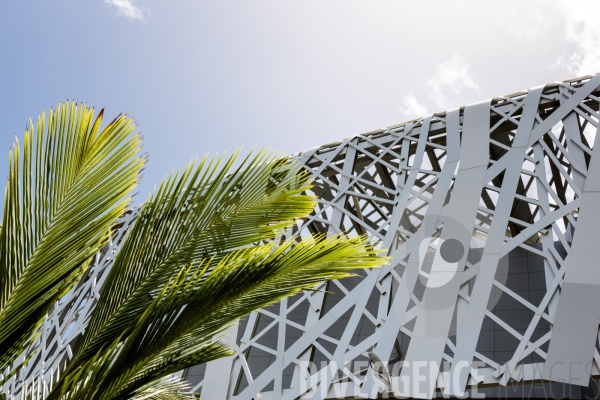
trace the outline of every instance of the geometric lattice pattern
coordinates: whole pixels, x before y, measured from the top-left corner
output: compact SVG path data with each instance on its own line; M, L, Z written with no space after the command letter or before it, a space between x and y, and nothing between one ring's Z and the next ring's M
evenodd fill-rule
M49 388L72 355L72 347L83 332L87 324L92 311L98 299L104 282L113 263L115 254L128 229L135 220L139 207L128 211L117 220L116 231L112 241L108 244L96 255L88 272L73 290L66 295L51 309L42 327L39 339L23 354L17 359L15 364L19 364L28 357L35 354L24 368L20 369L15 376L4 385L3 392L15 398L42 399L48 392Z
M504 386L542 379L562 380L558 366L551 377L544 365L560 315L561 291L571 256L574 240L598 237L594 234L575 235L587 181L600 177L599 154L591 163L598 122L600 76L592 76L533 89L364 134L300 153L298 157L316 179L315 193L322 199L312 216L298 228L302 236L315 232L346 232L350 235L369 233L389 249L394 261L386 268L369 271L359 278L330 283L328 292L307 292L270 309L258 311L239 327L236 357L232 361L231 381L210 383L227 386L227 395L237 399L253 399L261 392L273 399L356 397L376 398L386 391L366 365L368 351L389 362L421 363L438 368L417 387L399 388L412 397L432 398L436 392L458 395L470 386L480 384ZM469 251L458 261L453 279L441 287L427 285L428 274L418 256L424 240L428 253L435 253L441 240L456 237ZM597 347L598 317L578 311L586 319L594 319L590 332L593 338L580 361L585 365L600 361ZM392 374L413 384L413 367L390 368ZM587 282L600 284L596 265ZM579 347L575 336L561 345ZM571 383L588 386L589 375ZM446 387L451 376L456 387ZM600 372L594 363L592 373Z
M359 272L356 277L332 282L251 314L230 332L236 356L191 369L185 373L205 398L259 399L338 398L377 398L401 394L406 397L431 398L443 394L457 396L476 387L488 387L495 394L516 384L530 385L541 380L561 382L587 387L591 376L600 375L598 333L600 310L600 247L595 229L600 225L600 157L593 148L600 120L600 74L539 87L367 133L297 154L297 158L316 177L314 192L320 199L314 213L285 235L304 237L318 232L345 233L350 236L368 234L390 253L393 261L385 268ZM10 383L14 394L20 380L46 376L70 355L69 343L83 330L118 240L99 257L88 279L50 314L39 346L42 350L28 372ZM369 365L369 353L387 363L390 382ZM529 397L553 397L535 392L544 388L531 386ZM121 235L134 218L135 212L124 217Z

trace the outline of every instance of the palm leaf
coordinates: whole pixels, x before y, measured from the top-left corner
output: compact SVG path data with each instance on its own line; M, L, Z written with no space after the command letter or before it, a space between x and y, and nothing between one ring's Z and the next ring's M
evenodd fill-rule
M316 198L304 194L312 182L310 175L295 162L260 151L255 157L247 157L231 173L237 154L223 162L222 158L205 158L198 164L192 163L181 173L176 172L165 179L158 190L143 207L122 245L85 333L75 350L73 359L48 399L77 398L102 399L125 399L149 390L164 377L185 368L232 354L231 349L215 338L242 316L323 281L349 276L353 270L375 267L385 262L363 237L353 239L310 237L299 242L294 238L279 243L273 240L283 231L290 228L314 209ZM87 369L105 352L116 355L90 371L84 380L78 371Z
M258 308L267 306L325 280L338 279L352 275L350 271L380 266L387 258L374 256L379 252L370 248L364 237L350 239L342 238L310 237L299 242L291 239L278 246L270 244L234 251L209 270L209 260L198 265L184 267L164 286L150 306L145 311L105 373L89 384L98 395L89 399L124 399L149 388L163 377L185 368L233 354L225 344L215 339L215 335L222 333L232 322Z
M109 239L114 221L125 210L130 200L127 195L136 184L145 160L136 155L142 142L138 135L132 135L136 125L126 116L119 116L101 131L102 111L94 118L94 110L74 103L65 103L50 111L48 120L45 113L38 117L36 125L31 120L22 145L17 140L10 152L9 173L5 194L2 225L0 231L0 371L4 371L27 346L49 308L72 287L86 269L90 259Z
M61 379L46 399L57 398L64 400L77 400L82 399L105 398L98 383L105 379L123 346L116 340L112 345L92 357L65 378ZM188 400L197 398L190 390L189 382L175 377L162 378L141 386L136 390L131 392L126 398L130 400L153 399L159 400L182 399Z
M70 368L76 367L124 332L133 328L165 282L178 272L181 267L195 260L211 259L213 265L233 250L257 242L273 239L278 231L288 226L291 220L305 216L315 207L315 198L301 194L310 187L310 174L300 171L300 166L262 150L253 157L248 156L231 172L239 153L227 159L205 157L198 163L193 162L181 173L175 172L165 179L158 190L145 204L116 257L114 265L107 279L104 290L82 339L77 345Z

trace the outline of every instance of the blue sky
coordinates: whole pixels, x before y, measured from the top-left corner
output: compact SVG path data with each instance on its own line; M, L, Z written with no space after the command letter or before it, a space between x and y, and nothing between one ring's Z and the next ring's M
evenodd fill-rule
M269 146L291 153L412 118L550 82L600 71L600 4L597 0L468 1L434 1L242 0L207 1L127 0L57 0L31 1L4 0L0 6L0 147L7 153L15 135L21 136L28 118L67 98L105 109L110 118L121 112L134 116L145 137L145 149L151 156L141 187L141 201L171 168L185 165L193 156L239 147ZM5 176L7 160L0 163L0 176Z

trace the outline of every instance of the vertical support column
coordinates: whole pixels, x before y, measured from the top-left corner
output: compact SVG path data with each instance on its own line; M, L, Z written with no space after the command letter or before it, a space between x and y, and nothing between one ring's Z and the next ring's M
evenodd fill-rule
M597 207L600 201L600 146L595 146L584 187L576 230L573 239L571 250L565 264L566 272L553 326L551 339L543 373L544 379L588 387L600 317L600 269L597 264L600 257L600 247L597 242L600 217ZM596 135L600 134L600 128Z
M230 378L233 360L235 356L231 356L212 361L207 364L204 382L205 382L202 388L202 397L208 399L226 399L228 394L230 382ZM238 327L238 322L224 332L226 336L221 339L231 347L235 349Z
M551 213L549 199L549 194L545 184L538 179L536 181L538 200L540 201L541 209L540 213L541 217L545 216ZM537 142L533 147L535 159L537 163L536 168L536 173L541 177L545 178L547 173L545 167L543 147ZM543 258L546 288L549 289L555 277L554 271L551 264L551 261L554 265L554 260L547 258ZM554 247L554 242L553 235L543 235L542 240L542 250L544 254L549 254L549 249ZM555 317L558 302L558 289L552 296L548 304L549 316L553 318Z
M439 175L436 186L421 228L405 243L399 249L395 248L395 241L396 231L403 215L409 198L410 192L416 177L416 172L410 177L394 211L388 234L393 241L389 241L390 253L393 258L390 264L394 265L398 263L420 243L423 237L432 233L435 223L430 223L437 221L442 209L452 182L459 158L460 148L460 109L455 109L448 112L446 118L446 138L447 158L443 168ZM411 261L399 283L400 287L394 298L386 321L380 330L378 342L373 352L382 360L389 360L398 333L401 327L410 299L410 293L418 278L418 265L413 269ZM372 372L370 369L363 386L365 391L371 395L376 396L371 387L375 384ZM422 130L415 158L424 150L428 132ZM416 257L416 253L409 256Z
M462 395L465 390L480 332L504 242L505 235L523 162L528 146L528 142L531 134L543 88L539 87L530 91L526 96L521 118L511 149L507 155L508 161L504 179L480 264L479 271L467 310L457 333L456 351L454 353L454 360L449 377L457 377L457 385L446 385L445 393L457 396Z
M280 307L278 327L277 354L277 358L276 361L279 365L278 373L276 374L274 382L274 387L273 392L275 397L282 397L282 380L284 367L283 362L283 358L285 346L287 309L288 298L283 298L280 303Z
M584 153L580 136L581 134L577 114L576 112L572 112L563 119L565 133L568 139L567 145L568 147L568 155L567 155L572 167L573 180L580 190L584 190L585 176L581 170L586 165Z
M459 171L455 181L450 201L439 220L444 223L440 240L441 244L436 253L419 311L405 362L410 367L402 369L400 382L411 382L409 395L414 398L432 398L456 304L476 216L489 160L490 100L466 107L464 112ZM425 236L422 241L414 244L420 252L426 251L431 239ZM430 371L420 378L413 374L421 375L423 369ZM417 261L422 261L424 255L420 254ZM424 391L420 386L422 381L425 385ZM416 270L421 266L415 265Z

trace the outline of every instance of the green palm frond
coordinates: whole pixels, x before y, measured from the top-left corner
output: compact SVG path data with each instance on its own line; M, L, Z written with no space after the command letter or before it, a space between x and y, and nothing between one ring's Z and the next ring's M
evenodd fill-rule
M310 237L299 242L291 239L278 246L271 244L234 251L209 270L210 262L183 268L164 286L150 306L145 311L104 374L89 384L98 395L88 399L125 399L145 388L152 387L152 383L179 370L233 354L227 346L214 338L228 328L232 322L258 308L267 306L325 280L338 279L353 275L351 271L380 266L387 258L374 256L379 252L370 248L364 237L350 239L342 238Z
M105 398L98 383L106 379L122 346L116 342L103 351L99 352L71 373L66 379L62 379L59 386L56 386L46 399L57 398L64 400L77 400L84 399ZM124 397L120 398L131 400L136 399L167 399L188 400L198 398L190 390L190 384L178 377L160 377L162 378L141 386Z
M369 244L366 238L327 237L311 237L298 241L294 238L279 243L273 239L308 215L315 208L316 198L305 194L312 184L311 175L291 160L263 151L244 160L233 170L238 153L227 159L213 158L190 164L182 173L175 172L164 180L159 189L144 206L121 246L85 333L75 350L73 359L48 399L84 398L95 399L124 399L155 389L154 385L166 376L186 368L233 354L230 348L218 340L218 336L240 317L323 281L351 276L355 270L376 267L386 262ZM110 359L98 354L111 353ZM98 365L98 357L107 361ZM81 370L89 371L81 376Z
M274 239L277 232L287 227L294 219L304 217L312 211L316 203L315 197L301 194L310 187L311 179L309 174L300 170L298 165L266 151L260 151L253 157L248 156L233 170L238 153L227 159L204 157L199 163L193 162L181 173L175 172L165 179L158 190L145 204L121 248L106 282L104 290L83 337L76 347L70 368L75 368L116 337L133 328L143 313L150 305L162 286L184 266L202 260L209 260L213 266L233 250L258 242Z
M45 113L39 116L35 124L31 120L22 144L16 141L10 153L9 172L5 195L2 225L0 229L0 371L7 369L30 342L48 309L76 283L88 266L90 259L109 239L114 222L124 211L131 199L127 196L137 182L145 160L137 155L141 144L140 136L132 134L136 127L128 116L119 116L100 131L103 112L94 117L94 110L85 105L61 104L46 117Z

